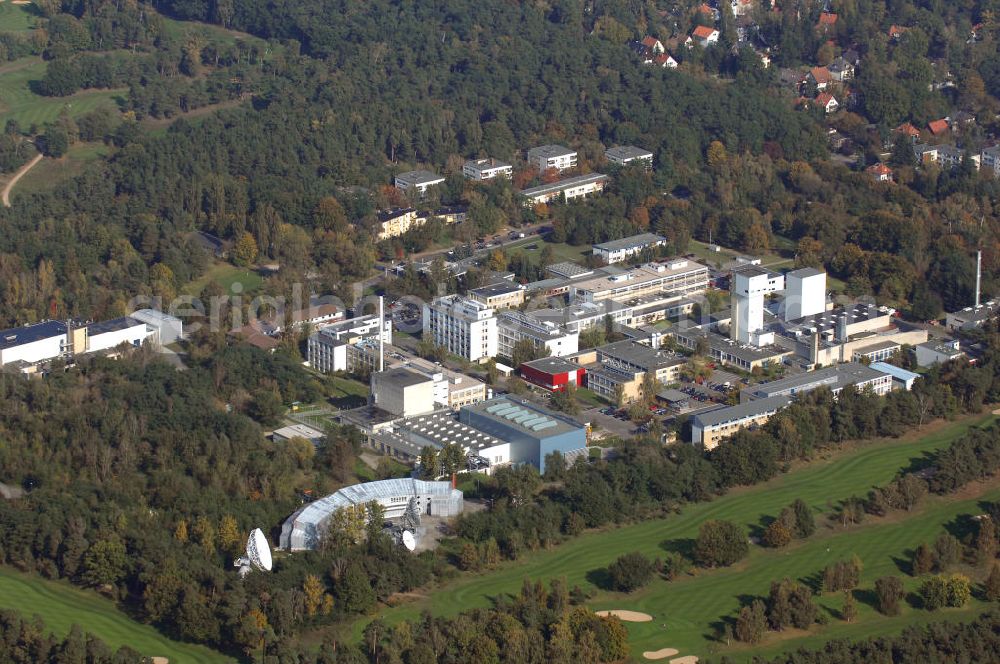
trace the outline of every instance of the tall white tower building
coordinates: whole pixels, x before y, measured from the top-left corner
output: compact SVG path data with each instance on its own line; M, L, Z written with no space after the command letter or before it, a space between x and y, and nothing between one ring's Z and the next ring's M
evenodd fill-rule
M497 355L498 341L497 320L493 309L482 303L455 295L436 298L430 305L424 305L423 314L423 336L432 340L435 344L445 347L449 352L460 356L472 362L483 362Z
M784 314L783 318L786 322L813 315L823 313L826 309L826 273L814 268L803 268L787 273L785 298L783 308Z
M769 343L771 334L761 334L763 327L764 300L766 295L784 289L784 277L759 267L755 266L734 272L732 282L732 317L730 325L730 337L741 343L761 346Z

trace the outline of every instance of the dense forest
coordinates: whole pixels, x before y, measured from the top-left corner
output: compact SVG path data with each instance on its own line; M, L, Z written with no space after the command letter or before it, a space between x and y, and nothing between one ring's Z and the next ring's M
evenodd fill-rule
M320 496L351 480L360 441L353 429L333 428L318 451L304 440L278 446L262 438L261 426L275 422L289 402L315 399L321 387L283 351L271 355L245 346L194 355L190 369L179 371L141 349L121 361L96 359L37 381L8 376L0 385L0 459L7 482L27 488L26 497L6 503L0 515L0 562L94 588L116 599L137 618L159 625L171 635L237 652L253 649L263 633L274 655L291 652L299 631L365 613L393 596L466 571L484 569L606 524L666 516L687 502L708 500L734 486L766 481L797 460L844 441L894 435L934 419L980 410L985 402L1000 399L1000 357L993 346L977 367L955 363L934 370L910 392L895 392L884 398L845 389L836 401L823 389L808 394L758 431L739 433L707 455L689 446L661 447L656 434L622 443L617 459L568 467L558 455L547 460L546 485L531 466L504 471L482 487L479 497L491 499L491 509L462 516L456 526L457 538L437 551L413 556L396 546L378 529L337 522L319 550L280 558L272 575L253 575L243 582L228 567L241 550L247 530L260 525L275 539L277 526L301 503L303 490ZM946 494L996 470L1000 437L995 427L967 434L926 463L937 469L924 489ZM899 490L891 486L860 505L891 506ZM673 560L671 565L714 564L716 553L691 561Z
M900 187L872 187L861 173L829 160L823 117L794 109L793 96L778 84L776 67L828 63L838 49L859 48L858 105L832 120L871 163L902 119L920 124L958 107L976 112L982 119L974 132L961 135L962 147L977 150L987 141L1000 61L991 22L969 41L966 28L993 14L988 1L946 8L915 3L832 3L839 16L833 47L813 27L822 3L786 1L789 11L755 14L756 37L739 45L726 7L722 19L723 41L736 49L676 50L687 66L677 71L639 66L624 42L648 33L675 40L700 19L682 7L670 14L642 4L557 2L466 6L452 2L216 2L166 0L153 6L171 17L206 21L256 35L227 45L168 28L152 7L141 3L42 3L48 27L28 43L49 62L40 92L60 95L85 87L129 86L121 118L100 112L38 128L42 150L80 140L105 140L114 152L53 192L15 198L15 207L0 214L7 231L0 246L0 318L17 324L48 316L121 314L132 294L172 295L206 269L208 259L189 235L195 229L251 244L248 257L281 264L281 274L264 288L278 295L308 274L315 290L349 295L346 283L368 275L376 255L395 258L425 247L434 237L399 238L376 249L371 238L374 209L409 202L390 186L392 174L419 166L443 172L449 179L426 203L468 204L472 237L525 221L552 216L552 240L584 245L649 228L666 235L679 251L693 237L761 253L791 239L799 265L823 265L855 295L871 294L924 320L970 301L975 247L983 248L986 292L993 292L1000 263L993 177L968 169L915 168L907 149L892 157ZM459 176L462 159L484 154L517 164L514 187L532 182L521 158L524 148L545 142L567 143L579 151L582 171L603 167L603 146L633 142L655 152L655 173L618 173L609 196L582 204L523 209L512 186L472 187ZM166 136L147 136L136 121L147 115L169 115L226 99L245 103L194 122L175 120ZM5 163L15 166L27 157L12 137L34 128L12 126L0 141ZM778 44L779 62L765 71L747 44ZM910 28L899 41L889 40L884 32L895 23ZM541 265L521 265L522 277L538 276ZM899 108L876 108L877 100L899 101ZM927 88L940 78L960 85Z
M973 622L967 623L942 622L926 626L909 628L899 636L874 638L854 643L843 640L830 641L820 650L802 649L766 660L756 660L768 664L844 664L861 661L872 661L900 664L907 662L920 662L928 664L947 664L960 661L975 662L996 662L1000 646L1000 616L995 612L983 614ZM718 660L723 664L733 661L726 656Z
M127 87L119 113L100 111L31 128L9 123L0 139L0 168L9 172L28 159L24 138L55 158L76 141L104 141L110 154L48 192L19 196L0 215L0 321L13 326L49 317L103 318L125 313L134 294L172 297L207 270L212 260L192 234L201 230L238 243L234 261L281 265L262 290L283 295L298 281L350 300L348 284L369 275L376 257L395 258L447 239L440 223L379 246L373 239L376 208L415 203L390 186L393 174L421 166L444 173L447 182L423 203L469 206L466 241L509 224L543 221L553 229L546 239L580 246L650 229L666 236L678 254L696 237L755 253L792 246L797 266L823 266L854 295L871 294L923 320L971 301L975 248L984 250L985 292L996 292L1000 270L996 179L968 168L916 167L909 146L890 140L894 126L905 120L921 124L961 106L979 114L981 127L961 140L967 150L987 144L1000 94L1000 63L993 2L832 2L841 17L832 35L814 29L822 3L790 0L757 17L758 42L775 45L775 64L768 70L748 45L738 46L729 9L722 11L723 47L677 51L679 71L639 66L626 42L651 33L674 44L699 20L687 6L674 16L652 3L576 2L487 3L320 0L162 0L158 2L40 1L46 26L27 36L0 34L1 58L43 57L48 69L33 91L57 99L82 89ZM623 444L618 460L568 467L554 456L543 482L531 469L503 473L483 490L493 508L459 519L456 539L439 552L410 557L376 531L331 537L324 549L279 560L275 573L239 583L229 566L251 527L275 528L311 490L321 495L350 480L360 440L350 429L333 428L325 446L274 445L261 436L292 401L315 401L323 387L297 367L294 347L272 355L236 346L209 331L196 335L185 372L141 352L121 362L94 360L35 382L0 374L0 479L29 490L0 511L0 562L97 589L172 635L241 654L265 644L277 661L295 661L299 632L363 613L396 594L559 542L589 527L667 515L685 502L708 500L732 487L766 481L795 461L848 440L888 436L1000 400L1000 343L989 329L986 355L976 367L954 364L933 369L913 390L882 398L846 390L836 402L825 390L807 395L759 430L740 433L708 455L686 446L663 449L654 435ZM557 584L531 584L490 610L398 626L369 625L364 647L330 643L317 662L612 661L625 655L621 626L572 605L583 598ZM605 169L604 146L633 143L654 151L656 170L617 169L606 196L582 203L522 208L514 191L544 176L524 167L523 149L552 141L578 149L582 171ZM862 149L862 164L829 160L825 118L795 108L793 95L779 86L776 68L828 61L847 45L861 49L857 103L832 123ZM966 436L935 458L931 491L949 492L996 468L996 428ZM518 168L513 182L475 187L459 176L463 159L483 155L512 161ZM175 30L157 13L250 33L226 45ZM889 149L898 184L874 185L858 169ZM162 133L148 133L141 123L224 102L229 106L193 121L181 116ZM490 256L525 280L541 277L547 251L537 261ZM876 510L901 492L895 483L856 503ZM907 644L875 642L837 653L902 648ZM932 653L937 632L926 632L910 644ZM910 28L897 43L885 35L893 23ZM5 635L26 630L4 614ZM805 654L802 661L836 661Z

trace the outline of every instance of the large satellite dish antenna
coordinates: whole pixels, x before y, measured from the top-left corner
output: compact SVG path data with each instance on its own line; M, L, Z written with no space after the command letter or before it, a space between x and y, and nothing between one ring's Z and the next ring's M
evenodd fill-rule
M411 552L415 550L416 542L413 533L405 529L402 534L402 544Z
M256 528L249 535L244 556L235 560L233 565L239 568L240 577L244 577L253 569L261 571L270 571L272 567L272 557L270 547L265 535L260 529Z

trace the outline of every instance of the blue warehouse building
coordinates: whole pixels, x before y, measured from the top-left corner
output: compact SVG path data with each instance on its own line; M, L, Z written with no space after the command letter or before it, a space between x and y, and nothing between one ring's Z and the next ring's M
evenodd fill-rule
M528 402L508 396L502 396L490 400L461 408L459 415L460 422L510 444L510 463L530 463L544 473L544 457L556 450L564 454L587 447L587 439L585 427L577 421Z

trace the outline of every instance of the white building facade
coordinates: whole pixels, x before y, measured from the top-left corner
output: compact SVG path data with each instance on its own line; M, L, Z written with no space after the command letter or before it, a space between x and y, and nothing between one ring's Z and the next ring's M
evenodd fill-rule
M803 268L788 273L785 277L784 321L790 321L804 317L822 313L826 310L826 273L814 268Z
M423 316L423 338L431 339L435 344L446 348L449 352L473 362L484 362L497 354L497 321L494 310L481 303L455 295L437 298L429 305L424 305Z
M763 321L765 296L784 289L784 277L755 266L734 273L732 292L732 317L730 325L731 338L741 343L761 346L773 342L773 335L769 333L762 333L764 326Z
M529 149L527 153L527 161L541 172L551 169L562 171L577 167L577 152L562 146L549 144Z
M575 353L579 350L579 332L569 331L553 323L541 321L527 314L516 311L508 311L500 314L498 321L498 338L497 353L502 356L512 358L515 345L524 340L530 340L537 349L547 348L549 356L560 357Z
M512 178L512 165L492 158L485 158L466 161L463 166L463 176L468 179L476 181L483 181L501 177Z

